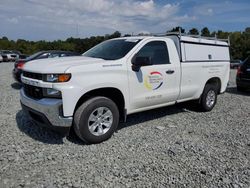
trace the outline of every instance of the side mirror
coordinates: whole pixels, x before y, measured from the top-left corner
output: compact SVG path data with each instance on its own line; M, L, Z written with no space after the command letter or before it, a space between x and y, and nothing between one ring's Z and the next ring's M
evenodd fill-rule
M152 65L152 61L150 57L136 57L134 61L132 61L132 70L136 72L138 72L141 66L148 66Z

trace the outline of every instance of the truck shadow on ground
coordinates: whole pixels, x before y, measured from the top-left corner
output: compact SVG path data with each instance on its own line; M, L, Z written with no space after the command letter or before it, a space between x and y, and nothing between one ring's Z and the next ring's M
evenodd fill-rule
M226 91L228 93L236 95L249 96L250 96L250 90L247 90L243 92L239 91L238 92L236 87L229 87L231 88L227 88Z
M11 86L13 89L20 90L22 88L22 84L18 83L19 82L15 82L11 84Z
M192 102L185 102L187 103L182 103L172 106L164 107L156 109L138 113L128 116L127 121L126 123L120 123L118 127L117 131L121 131L123 129L128 127L135 126L138 124L142 123L174 114L182 113L186 113L190 111L194 111L198 112L197 108L196 104L195 106ZM65 136L53 131L39 126L32 122L27 115L26 115L20 110L16 115L16 120L18 129L33 139L47 144L64 144L63 139ZM69 135L66 137L68 141L72 142L72 143L80 145L84 145L86 144L77 137L73 130L71 130Z
M65 136L60 135L60 134L50 130L40 127L31 121L27 115L23 113L24 112L20 110L16 115L16 120L18 129L33 139L47 144L63 144L63 137Z
M190 111L200 112L199 109L196 104L192 101L191 102L187 102L181 103L171 106L164 107L146 111L134 114L128 116L127 119L126 123L120 123L118 129L117 128L118 131L122 129L142 123L156 119L165 117L175 114L182 113L186 113Z

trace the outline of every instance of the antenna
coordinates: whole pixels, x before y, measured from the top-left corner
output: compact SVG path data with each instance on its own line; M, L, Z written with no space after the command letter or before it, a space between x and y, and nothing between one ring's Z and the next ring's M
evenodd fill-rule
M79 38L79 24L77 22L76 27L76 38Z

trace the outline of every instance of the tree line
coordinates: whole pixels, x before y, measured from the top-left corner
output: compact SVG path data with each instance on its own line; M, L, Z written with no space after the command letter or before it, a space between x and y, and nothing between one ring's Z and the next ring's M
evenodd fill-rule
M22 39L15 40L10 40L6 37L0 38L0 49L9 50L17 50L24 54L30 55L38 51L45 50L60 50L73 51L77 52L82 53L99 43L109 39L120 37L123 35L118 31L117 31L112 34L108 34L104 36L94 36L86 38L74 38L72 37L65 40L47 41L43 40L39 41L30 41ZM199 35L207 37L216 37L220 39L226 39L230 36L230 45L231 59L239 59L243 60L250 55L250 26L243 31L230 32L226 32L221 30L211 32L206 26L200 32L197 28L193 28L187 31L183 28L178 26L166 32L173 32L177 31L177 32L181 31L182 33L194 35ZM131 36L130 34L126 34L123 36Z

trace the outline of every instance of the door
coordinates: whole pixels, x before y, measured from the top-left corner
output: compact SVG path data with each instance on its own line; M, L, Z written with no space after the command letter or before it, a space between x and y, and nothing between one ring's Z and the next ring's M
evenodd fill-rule
M128 61L128 69L130 96L130 103L131 111L139 111L146 107L151 107L157 105L163 105L177 100L179 94L180 74L180 62L178 62L177 58L171 58L170 54L175 49L169 49L174 47L174 42L168 45L167 42L169 39L162 40L151 40L145 41ZM145 58L149 58L151 61L151 65L141 66L138 72L133 71L131 67L132 63L138 57L141 59ZM174 55L178 55L175 52Z

